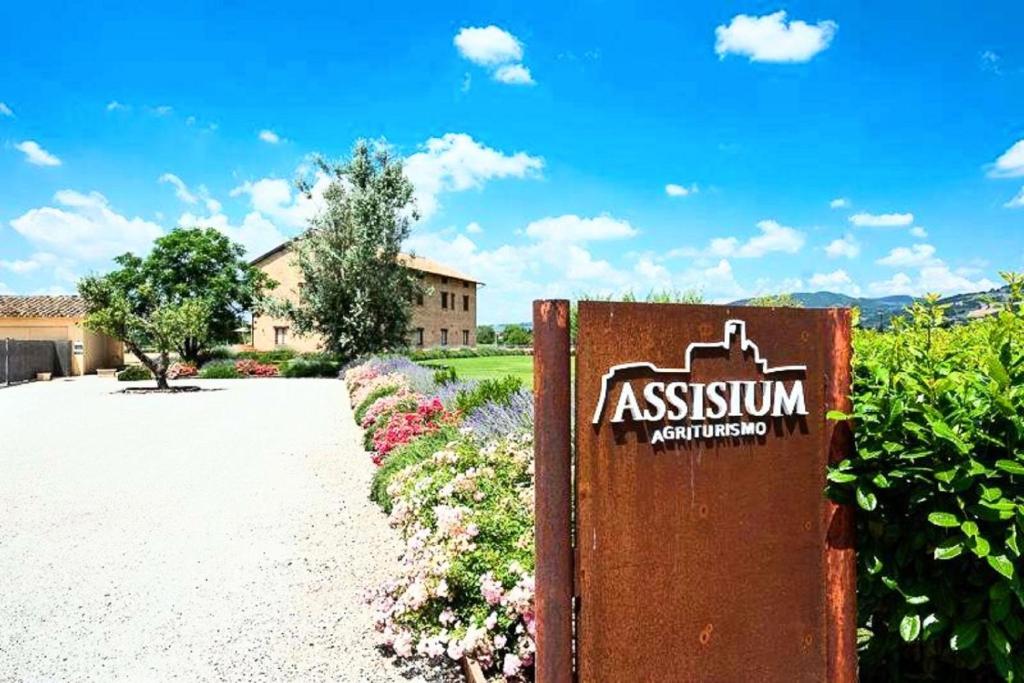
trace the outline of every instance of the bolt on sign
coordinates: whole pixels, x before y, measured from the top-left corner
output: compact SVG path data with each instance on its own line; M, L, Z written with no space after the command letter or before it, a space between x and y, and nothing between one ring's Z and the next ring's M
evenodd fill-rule
M848 311L594 302L579 303L575 385L575 456L569 447L568 330L559 324L567 301L535 302L535 352L537 491L537 677L539 681L746 681L855 681L856 674L852 511L824 498L827 464L847 456L851 442L848 425L826 420L828 410L849 411L850 320Z

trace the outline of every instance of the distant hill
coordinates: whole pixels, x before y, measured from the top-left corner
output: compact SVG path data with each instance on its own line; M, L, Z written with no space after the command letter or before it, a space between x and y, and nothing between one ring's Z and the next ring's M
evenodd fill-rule
M905 295L890 296L877 298L855 297L833 292L820 291L814 292L795 293L791 295L809 308L850 307L858 307L861 312L861 325L868 327L887 327L895 316L902 314L916 299ZM961 323L990 309L990 302L1001 302L1006 300L1008 293L1008 286L984 292L961 294L941 299L940 303L948 305L947 318L954 323ZM749 305L750 298L732 302L733 305Z

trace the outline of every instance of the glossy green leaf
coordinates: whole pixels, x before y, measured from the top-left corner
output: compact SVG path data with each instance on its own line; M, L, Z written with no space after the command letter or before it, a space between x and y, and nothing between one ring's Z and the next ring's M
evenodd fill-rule
M1024 475L1024 464L1013 460L1001 459L1003 460L997 460L995 464L996 467L1011 474Z
M1013 562L1004 555L988 555L985 559L992 568L999 573L1009 579L1013 579L1015 572L1015 568Z
M867 511L873 511L877 506L877 497L872 491L867 491L860 487L857 487L856 492L856 499L859 507Z
M950 640L950 647L955 651L962 651L971 647L976 641L980 632L981 627L981 623L977 621L965 622L955 628Z
M899 625L899 631L902 638L905 642L911 642L917 639L921 632L921 619L919 615L915 614L909 614L904 616Z
M933 512L928 515L928 521L937 526L949 528L960 526L960 521L955 514L944 512Z
M959 540L955 539L951 539L936 547L934 554L935 559L942 560L946 560L954 558L963 553L963 543Z

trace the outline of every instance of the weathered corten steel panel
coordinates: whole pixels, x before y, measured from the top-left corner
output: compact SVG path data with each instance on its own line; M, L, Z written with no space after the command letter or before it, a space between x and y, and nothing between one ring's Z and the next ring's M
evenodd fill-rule
M573 672L573 563L571 532L571 487L570 360L569 304L567 300L534 301L533 316L534 345L535 431L535 473L537 483L535 501L536 594L535 599L537 657L535 670L537 683L571 683Z
M576 373L577 579L579 598L577 633L578 672L580 681L853 681L855 676L852 622L853 560L848 511L830 504L823 495L827 463L849 444L824 417L828 409L844 407L849 378L848 315L837 311L595 302L580 302ZM778 383L793 395L796 384L802 384L805 411L780 409L787 417L751 417L740 398L716 424L764 422L764 435L658 439L665 426L712 424L705 421L631 419L628 400L620 413L623 386L629 381L640 408L659 412L640 392L649 381L686 382L688 391L706 391L691 386L723 381L755 391L765 392L763 381ZM606 377L613 366L638 362L657 366L623 368ZM693 393L688 408L693 413L698 400Z

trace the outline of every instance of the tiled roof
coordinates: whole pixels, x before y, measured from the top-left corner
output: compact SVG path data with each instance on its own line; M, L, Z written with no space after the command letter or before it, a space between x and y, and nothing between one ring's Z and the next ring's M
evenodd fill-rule
M467 281L482 284L477 278L465 274L448 266L424 257L403 254L399 254L399 260L409 268L420 271ZM283 251L290 249L293 240L289 240L251 261L251 265L258 266L263 262Z
M427 258L423 257L405 254L399 254L399 261L409 268L420 271L467 281L477 283L481 282L480 281L455 269Z
M0 318L9 317L28 318L63 317L75 318L84 316L86 312L85 301L78 295L66 295L52 296L48 295L30 296L0 295Z

